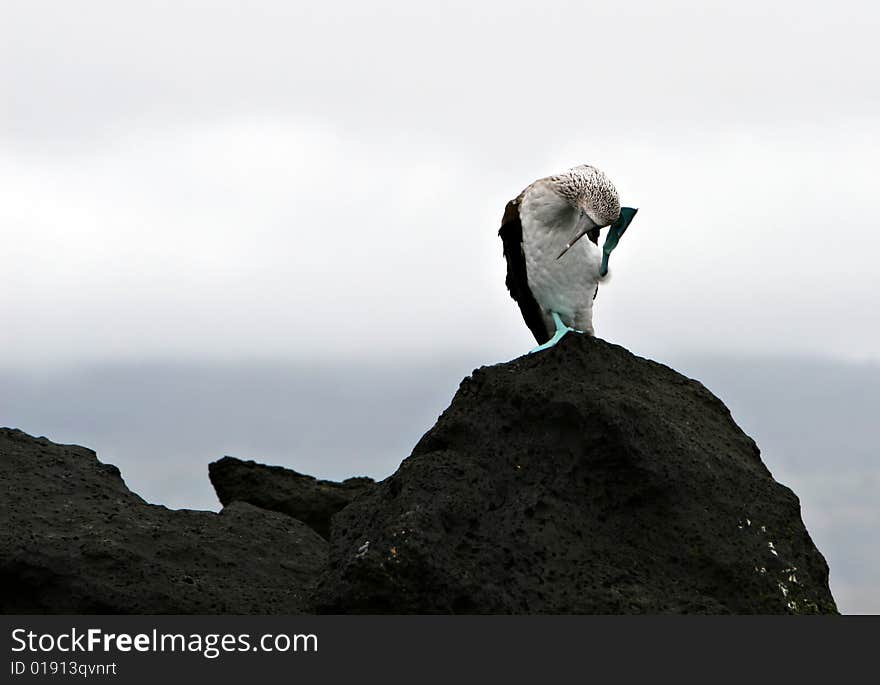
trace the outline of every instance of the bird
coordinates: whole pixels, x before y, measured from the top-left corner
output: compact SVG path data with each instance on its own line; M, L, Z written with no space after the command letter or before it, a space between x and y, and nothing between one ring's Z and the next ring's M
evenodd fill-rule
M583 164L561 173L536 180L506 205L499 231L507 268L505 283L512 299L516 301L526 324L539 344L531 353L551 348L569 332L595 335L592 314L599 283L607 277L610 255L638 210L630 207L621 207L618 192L606 174L594 166ZM600 230L609 227L602 249L598 247Z

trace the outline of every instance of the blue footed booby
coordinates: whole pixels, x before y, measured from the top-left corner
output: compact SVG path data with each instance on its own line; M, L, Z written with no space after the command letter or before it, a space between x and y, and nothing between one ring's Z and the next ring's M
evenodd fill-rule
M636 214L636 209L621 206L617 190L605 174L594 166L580 165L560 174L540 179L531 184L506 206L499 232L507 265L506 285L512 297L518 304L524 320L539 344L534 352L552 347L569 331L594 335L592 313L599 282L607 276L610 254ZM600 229L610 227L602 248L598 247ZM580 241L585 234L590 240Z

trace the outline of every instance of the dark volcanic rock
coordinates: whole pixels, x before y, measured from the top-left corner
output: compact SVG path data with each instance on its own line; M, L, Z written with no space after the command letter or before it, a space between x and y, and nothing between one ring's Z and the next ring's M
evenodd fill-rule
M225 508L222 513L171 510L148 504L127 489L116 467L100 463L92 451L0 428L0 612L13 613L340 613L836 613L825 562L805 530L795 494L772 479L753 441L737 427L724 405L697 382L605 342L584 336L568 336L555 349L477 371L463 382L452 403L393 476L378 484L364 478L332 484L280 468L225 458L211 465L210 477ZM332 516L329 564L325 536Z
M311 529L292 518L241 503L225 508L221 514L198 511L174 511L148 504L127 489L116 467L100 463L92 451L81 447L60 445L10 429L0 429L0 610L4 613L192 613L291 614L302 612L306 596L326 562L326 542Z
M362 477L350 478L340 483L322 480L278 466L269 466L250 461L244 461L227 456L209 465L209 477L223 506L236 501L247 502L261 508L279 512L293 517L307 524L325 538L329 537L331 517L348 504L357 496L375 485L373 479Z
M555 349L477 371L463 382L451 405L394 474L333 517L330 568L317 593L317 608L323 612L570 613L835 613L836 608L828 587L828 567L803 526L797 496L771 478L754 442L737 427L725 406L699 383L601 340L570 334Z

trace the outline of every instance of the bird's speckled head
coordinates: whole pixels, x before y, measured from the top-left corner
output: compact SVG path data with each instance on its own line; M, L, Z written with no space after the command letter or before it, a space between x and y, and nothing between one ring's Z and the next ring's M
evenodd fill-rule
M618 220L621 207L618 193L612 182L600 169L587 165L580 165L560 174L550 177L546 180L551 183L555 192L582 211L599 227L611 225Z

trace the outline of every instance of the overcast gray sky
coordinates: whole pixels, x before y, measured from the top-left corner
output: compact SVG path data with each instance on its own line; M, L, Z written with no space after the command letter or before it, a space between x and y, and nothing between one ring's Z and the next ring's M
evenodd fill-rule
M511 359L534 344L506 290L497 226L505 203L533 179L582 163L596 164L614 179L624 203L641 209L612 260L613 278L596 302L596 333L646 357L689 365L702 356L729 360L704 369L721 379L712 387L740 413L761 408L753 428L771 466L803 446L797 427L821 425L821 413L783 413L756 400L772 389L770 379L743 392L730 369L770 368L778 358L823 359L835 369L872 369L845 376L856 401L877 402L880 325L876 300L880 218L876 161L880 156L880 10L870 1L532 2L247 2L178 0L163 2L2 0L0 18L0 366L21 373L0 400L1 420L60 441L82 441L122 467L129 483L154 501L209 506L208 485L184 486L181 471L201 480L205 462L224 453L269 459L328 477L389 474L449 399L459 378L475 366ZM863 502L859 530L877 531L878 505L869 503L865 483L877 483L876 439L865 429L834 457L848 466L830 501L822 500L823 471L788 459L782 473L805 500L805 518L831 541L846 537L821 522L847 501ZM327 426L355 436L365 423L382 428L356 457L345 440L327 443ZM847 608L880 608L880 598L863 576L847 586ZM302 393L325 386L327 395L289 433L286 406L296 407ZM203 403L206 393L240 392L243 387L260 398L248 422L233 427L247 397ZM845 569L878 567L852 545L830 560ZM792 392L820 387L803 363L784 377ZM389 393L368 418L359 414L364 392L379 385ZM386 373L394 362L427 381L421 388ZM134 407L165 433L152 435L125 406ZM355 392L344 387L350 369L359 369ZM84 401L94 412L65 409ZM788 443L772 426L787 425Z
M638 218L614 257L614 280L597 302L597 334L658 355L680 348L814 353L877 360L880 326L874 301L879 209L875 194L880 108L877 40L880 12L869 2L444 2L54 2L5 0L0 21L0 91L3 97L0 172L3 191L2 352L7 359L48 361L166 356L352 358L482 351L490 358L511 357L531 340L504 288L497 225L505 202L533 179L585 161L601 167L615 180L625 204L641 207Z

